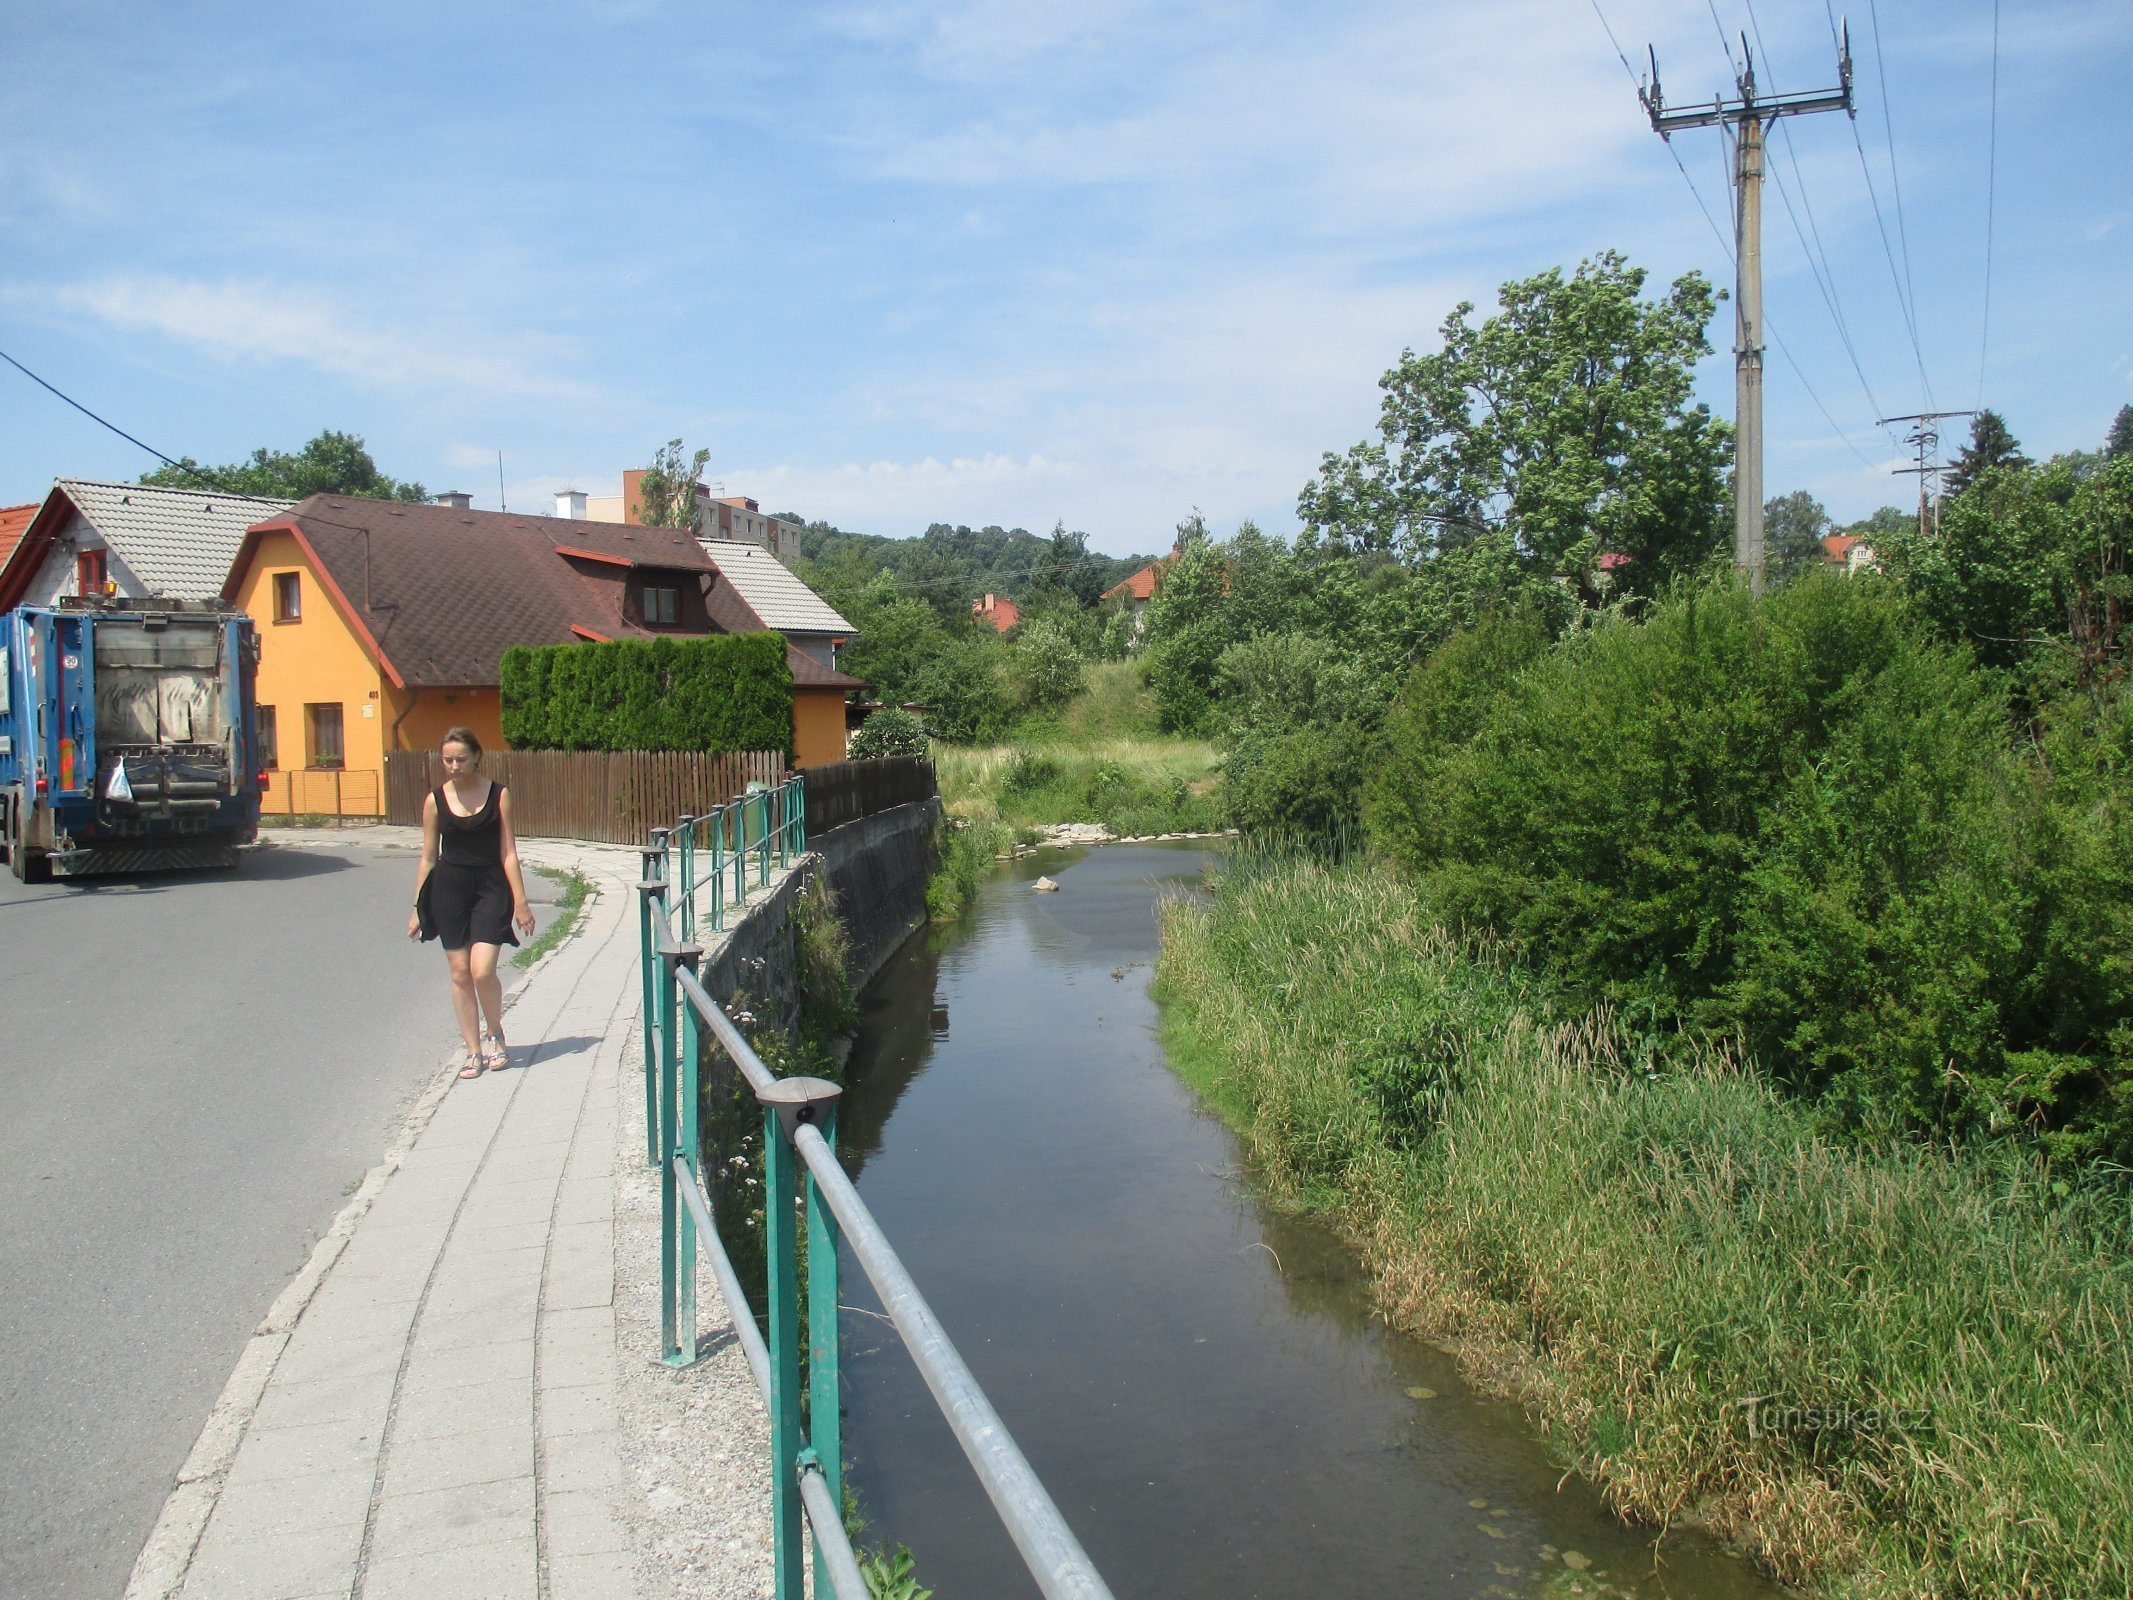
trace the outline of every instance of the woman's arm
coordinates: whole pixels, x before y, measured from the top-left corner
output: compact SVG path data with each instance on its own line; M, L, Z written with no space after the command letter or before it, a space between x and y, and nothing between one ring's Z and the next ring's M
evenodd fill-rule
M440 826L436 811L436 800L434 793L425 796L423 810L423 841L415 889L415 899L418 904L422 889L437 860L440 841ZM408 926L408 938L420 939L420 922L419 911L411 910Z
M499 808L501 860L514 901L514 922L521 934L529 936L534 932L535 920L526 892L516 845L509 789L504 787L499 795Z

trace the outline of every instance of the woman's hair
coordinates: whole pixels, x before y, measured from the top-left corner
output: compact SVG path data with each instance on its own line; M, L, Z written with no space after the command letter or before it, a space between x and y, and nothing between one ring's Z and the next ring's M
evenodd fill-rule
M472 730L464 726L456 726L447 730L440 741L440 748L455 742L462 744L470 756L478 761L483 754L483 748L478 738Z

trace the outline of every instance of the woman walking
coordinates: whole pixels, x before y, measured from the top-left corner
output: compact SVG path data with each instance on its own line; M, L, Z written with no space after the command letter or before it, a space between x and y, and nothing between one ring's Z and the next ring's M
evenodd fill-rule
M423 812L423 847L408 938L440 938L448 960L453 1002L467 1054L458 1076L469 1079L509 1064L502 1019L502 986L496 967L502 944L519 942L513 930L530 936L536 926L524 887L505 785L481 777L482 747L471 729L456 727L447 732L439 747L447 781L426 797Z

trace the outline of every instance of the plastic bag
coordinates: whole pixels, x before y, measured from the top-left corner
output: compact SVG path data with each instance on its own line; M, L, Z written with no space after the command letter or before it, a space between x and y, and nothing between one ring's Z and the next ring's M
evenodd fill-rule
M106 798L114 801L131 802L133 798L133 793L126 771L125 763L122 758L115 764L105 790Z

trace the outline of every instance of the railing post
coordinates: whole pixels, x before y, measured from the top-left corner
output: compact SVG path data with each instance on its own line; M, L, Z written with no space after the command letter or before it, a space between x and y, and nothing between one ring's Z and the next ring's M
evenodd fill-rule
M679 896L676 911L679 927L679 937L685 943L693 941L695 932L693 860L694 840L693 818L683 814L674 825L673 835L678 835L677 863Z
M661 1126L665 1131L661 1163L662 1275L662 1362L684 1368L697 1360L696 1278L698 1245L693 1214L682 1203L676 1185L695 1181L696 1030L693 1007L681 1001L676 971L684 967L694 976L702 953L696 945L684 944L661 953Z
M769 1405L772 1440L771 1484L775 1559L774 1600L802 1600L804 1591L803 1512L800 1494L800 1453L807 1445L800 1414L799 1345L801 1334L798 1276L799 1210L798 1159L791 1142L795 1128L804 1122L819 1127L825 1114L832 1114L840 1088L825 1080L800 1076L778 1080L757 1092L764 1109L765 1201L771 1389ZM814 1229L810 1218L810 1281L818 1269L812 1257ZM834 1386L828 1408L835 1415Z
M642 852L643 876L637 886L640 898L640 958L647 1165L659 1165L658 1076L660 1013L655 972L652 901L663 901L668 888L662 876L662 852L651 848Z
M839 1229L811 1171L803 1176L808 1244L809 1396L809 1445L822 1472L833 1503L842 1508L840 1397ZM834 1152L837 1104L832 1100L819 1106L817 1122L826 1143ZM819 1539L814 1548L817 1596L824 1592L826 1569Z

